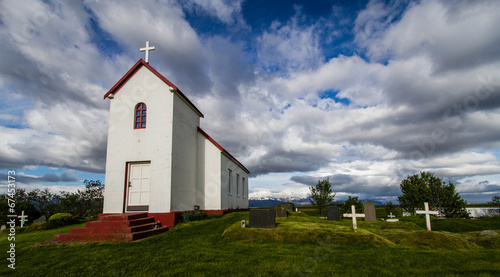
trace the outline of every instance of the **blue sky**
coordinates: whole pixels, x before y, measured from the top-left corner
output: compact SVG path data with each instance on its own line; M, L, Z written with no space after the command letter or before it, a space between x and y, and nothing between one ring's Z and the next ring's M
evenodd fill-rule
M0 179L0 188L5 191L7 170L17 170L17 185L28 190L48 187L55 192L81 189L83 179L105 180L104 172L109 103L101 98L143 55L139 50L148 39L157 49L150 54L150 64L182 90L205 115L200 126L252 171L249 192L252 197L305 197L319 179L330 178L339 201L351 196L380 201L395 200L400 193L399 184L406 176L423 171L433 171L438 176L453 182L463 197L471 203L486 202L500 193L500 31L500 3L496 1L176 1L0 1L0 109Z

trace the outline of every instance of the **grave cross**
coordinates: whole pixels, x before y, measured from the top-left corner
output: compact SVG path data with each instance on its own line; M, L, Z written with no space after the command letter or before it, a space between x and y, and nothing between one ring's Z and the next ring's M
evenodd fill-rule
M17 217L20 218L20 223L21 225L19 226L24 227L24 222L26 222L29 220L25 219L29 216L28 215L24 215L24 211L23 209L22 213L23 214Z
M146 41L146 47L142 48L140 48L140 52L145 52L145 62L148 63L149 63L149 51L155 50L155 46L149 46L149 41Z
M431 231L431 227L430 214L432 214L436 215L440 212L434 211L430 211L429 208L428 202L424 202L425 211L416 211L417 214L425 214L426 218L426 222L427 230L430 231Z
M359 217L361 218L362 216L364 219L365 215L366 214L356 214L355 206L353 205L351 206L352 214L348 214L346 213L342 215L345 217L352 217L353 223L353 228L356 233L357 231L357 222L356 218Z
M390 214L391 215L386 216L390 218L391 218L391 219L395 217L392 213L391 211Z

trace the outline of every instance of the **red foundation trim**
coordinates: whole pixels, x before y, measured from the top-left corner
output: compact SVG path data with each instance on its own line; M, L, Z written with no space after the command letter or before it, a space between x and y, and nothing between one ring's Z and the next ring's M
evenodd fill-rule
M153 217L154 217L156 222L160 221L162 226L166 226L170 229L174 227L176 225L181 221L183 212L171 212L167 213L148 213L148 216Z

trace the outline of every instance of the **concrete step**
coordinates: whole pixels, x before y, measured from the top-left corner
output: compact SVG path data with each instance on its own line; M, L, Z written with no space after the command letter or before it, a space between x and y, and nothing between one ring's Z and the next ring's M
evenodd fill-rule
M138 213L134 214L102 214L98 216L98 220L96 221L87 222L84 228L72 228L69 233L53 235L53 240L66 242L77 241L109 241L129 241L141 239L157 234L162 233L168 230L167 226L162 227L161 224L156 222L154 217L148 217L146 213Z
M53 240L56 241L70 242L75 241L91 242L94 241L132 241L133 237L131 233L125 234L127 233L107 234L77 234L66 233L62 234L58 234L54 235Z
M124 213L120 214L99 214L98 216L98 220L103 221L116 221L131 220L144 218L148 217L148 213Z

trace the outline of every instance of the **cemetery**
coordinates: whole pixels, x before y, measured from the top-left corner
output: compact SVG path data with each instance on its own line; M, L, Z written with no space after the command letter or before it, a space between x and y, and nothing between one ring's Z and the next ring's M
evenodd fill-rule
M369 202L364 209L350 211L345 215L340 214L336 206L330 211L329 218L322 218L314 215L309 206L298 206L298 213L289 211L282 216L281 207L272 207L228 214L218 218L182 223L167 232L134 242L48 243L55 234L67 232L72 228L82 227L83 223L49 230L18 234L16 240L18 259L24 264L15 270L17 275L59 276L57 272L64 272L64 276L79 275L93 275L97 269L104 276L198 275L271 275L299 276L303 275L354 276L373 273L403 275L435 275L481 273L488 276L500 272L500 217L487 217L479 219L438 219L433 215L429 215L433 231L427 231L426 214L408 217L397 217L398 222L388 222L381 219L396 219L378 206L372 207ZM9 243L3 233L0 242L2 247ZM353 229L353 218L357 218L357 233ZM1 268L0 274L6 273L6 269ZM367 221L373 215L376 221Z

